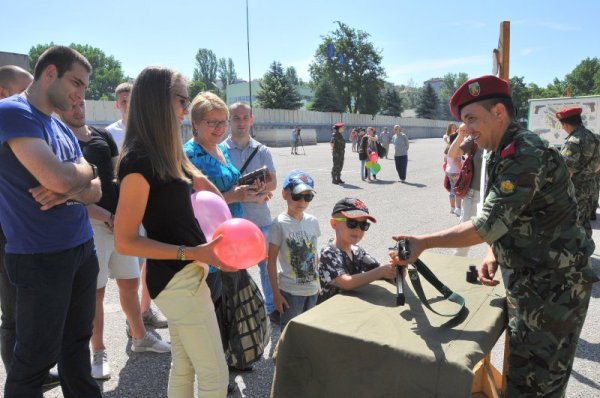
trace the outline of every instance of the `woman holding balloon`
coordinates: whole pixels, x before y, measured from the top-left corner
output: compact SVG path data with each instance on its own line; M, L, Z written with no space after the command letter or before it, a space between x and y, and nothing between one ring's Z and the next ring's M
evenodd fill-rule
M361 162L361 178L364 182L368 178L369 182L372 180L371 176L371 172L369 167L367 167L367 163L372 161L369 156L373 145L376 149L376 138L374 135L374 131L375 131L373 127L368 127L367 132L362 138L358 149L359 155L359 159Z
M253 185L238 185L240 174L239 170L232 164L227 148L221 142L229 124L229 109L220 97L210 92L204 92L197 95L191 103L191 118L193 130L193 137L183 145L184 151L191 163L201 171L218 188L228 205L231 212L231 216L235 218L241 218L243 214L242 202L264 203L269 198L268 193L264 192L265 183L258 181ZM211 268L207 281L214 303L221 296L221 280L217 276L216 268ZM214 215L209 211L205 211L201 217ZM204 233L211 233L214 231L206 231L202 225Z
M220 267L225 271L235 270L222 264L213 251L218 246L219 238L208 243L194 216L190 195L192 187L196 190L208 190L220 195L216 187L189 162L182 150L180 127L189 106L186 81L181 74L163 67L148 67L142 71L135 81L131 95L127 130L118 167L118 178L120 182L120 196L116 213L114 228L116 248L122 254L148 258L147 283L150 294L168 320L172 347L172 362L168 390L168 397L193 397L193 385L198 375L198 395L204 397L223 397L227 395L228 372L214 309L206 283L207 263ZM139 227L142 220L148 236L139 236Z

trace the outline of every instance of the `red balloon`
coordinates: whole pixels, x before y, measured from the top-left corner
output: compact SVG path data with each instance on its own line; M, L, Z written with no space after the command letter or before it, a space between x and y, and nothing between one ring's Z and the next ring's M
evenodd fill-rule
M221 240L214 246L214 253L221 262L229 267L240 269L245 269L254 266L266 258L266 248L264 236L259 228L253 222L240 218L233 218L222 223L213 233L213 238L222 235Z
M369 155L369 160L373 163L377 163L378 159L379 158L377 153L375 152L371 152Z

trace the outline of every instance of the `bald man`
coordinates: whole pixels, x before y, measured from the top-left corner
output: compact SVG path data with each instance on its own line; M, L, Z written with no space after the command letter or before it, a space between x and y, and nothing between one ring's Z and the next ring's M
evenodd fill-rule
M20 67L14 65L0 66L0 100L22 92L30 85L33 80L33 76L27 71Z

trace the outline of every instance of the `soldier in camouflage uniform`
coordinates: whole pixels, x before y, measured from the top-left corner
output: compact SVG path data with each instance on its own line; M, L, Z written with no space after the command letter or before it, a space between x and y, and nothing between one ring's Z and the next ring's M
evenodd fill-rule
M509 348L506 397L563 397L569 378L580 332L586 316L593 282L599 280L592 272L589 256L594 252L594 244L577 222L577 208L574 191L567 168L559 152L547 146L537 135L520 127L514 120L515 112L508 83L494 76L485 76L466 81L452 96L450 104L453 115L465 123L467 132L479 146L490 151L487 173L486 195L482 213L472 220L441 232L418 236L395 235L394 239L409 239L412 255L406 263L414 262L423 250L434 247L462 247L487 242L490 246L479 271L479 279L483 284L494 285L499 283L493 279L499 264L502 268L507 293Z
M330 141L332 149L333 160L332 175L332 183L336 184L345 183L341 179L341 173L343 168L345 148L346 142L343 134L345 127L344 123L336 123L333 127L333 132L332 137Z
M568 134L565 143L562 148L561 153L569 170L575 190L575 194L579 210L578 217L578 223L584 227L588 236L592 236L592 231L590 223L590 218L596 202L597 201L598 189L596 177L596 169L600 161L599 142L597 137L583 126L581 116L582 108L578 107L566 108L556 113L556 117L560 121L563 128Z

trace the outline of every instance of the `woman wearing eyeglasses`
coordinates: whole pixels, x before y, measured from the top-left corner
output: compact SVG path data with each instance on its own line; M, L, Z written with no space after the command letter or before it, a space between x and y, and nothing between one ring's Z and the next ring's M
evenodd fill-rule
M329 225L335 230L335 235L321 251L319 258L319 274L321 286L318 302L320 303L343 290L351 290L368 284L375 280L384 278L393 279L396 275L396 265L391 260L387 265L382 265L362 248L358 244L370 227L369 221L375 223L376 219L370 215L367 207L360 199L350 198L345 198L335 203Z
M191 164L182 151L180 127L189 106L186 80L178 73L162 67L150 67L143 70L135 81L131 95L126 135L118 167L118 178L120 182L120 193L114 224L114 235L116 247L121 254L147 258L147 284L151 296L168 320L172 349L172 366L169 379L168 394L169 398L193 398L194 379L198 378L198 397L225 397L227 392L228 373L219 330L209 290L205 282L208 263L217 265L227 271L232 271L221 264L213 253L216 240L208 243L194 216L190 195L192 187L197 190L210 190L219 194L217 188ZM140 236L139 228L142 220L148 236Z
M191 104L191 118L193 130L193 137L184 144L183 148L189 160L219 189L228 205L234 218L241 218L243 214L242 202L264 203L268 198L267 193L263 192L264 184L259 181L254 185L237 185L240 177L240 172L232 163L226 146L221 143L229 125L229 109L220 97L210 92L202 92L195 97ZM207 282L210 288L213 301L214 303L221 294L221 280L217 276L216 269L211 267Z

